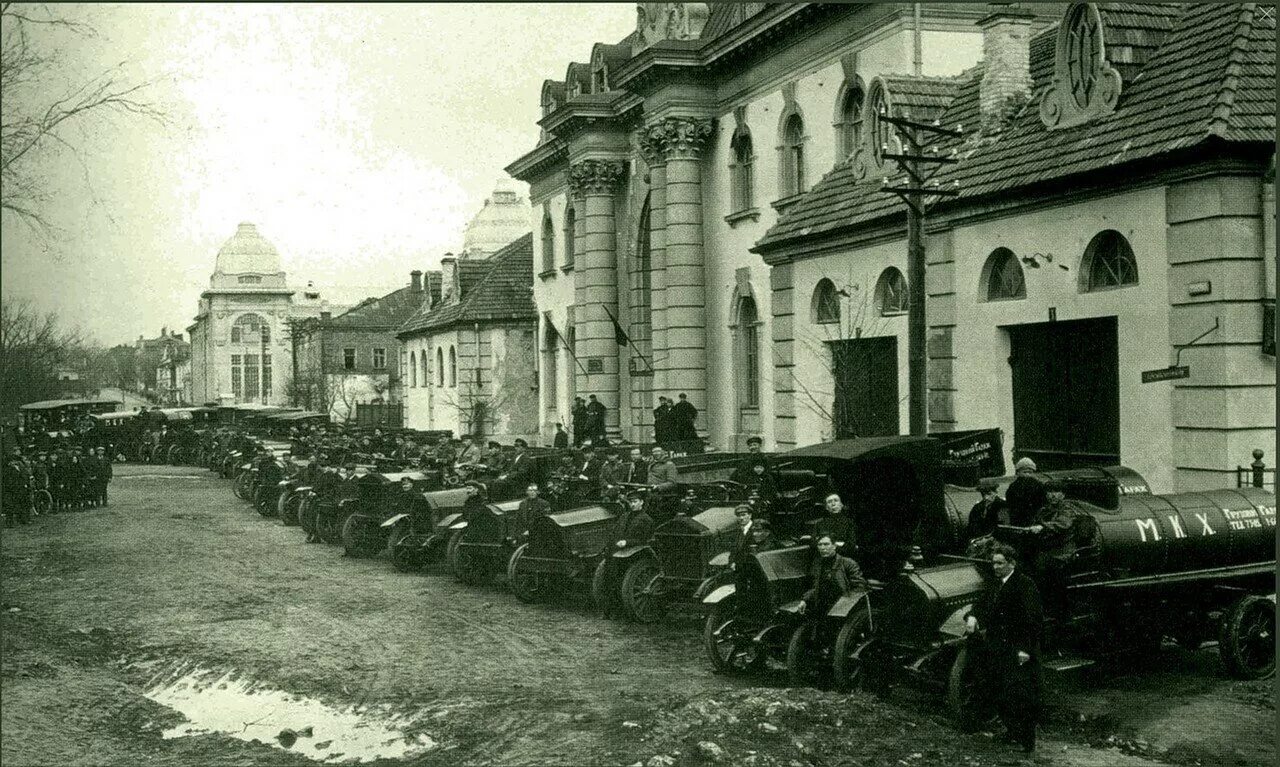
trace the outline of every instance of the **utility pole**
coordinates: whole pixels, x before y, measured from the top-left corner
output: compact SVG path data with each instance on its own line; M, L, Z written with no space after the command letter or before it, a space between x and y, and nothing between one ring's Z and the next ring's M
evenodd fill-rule
M939 138L961 138L963 134L959 126L954 130L941 127L938 121L928 123L882 114L877 118L895 127L902 146L901 153L892 153L882 144L882 157L896 161L905 175L906 186L892 186L887 177L881 190L896 193L907 205L908 277L908 361L909 429L912 436L926 436L928 431L926 289L925 217L928 205L927 198L954 196L958 190L941 188L932 178L943 166L956 163L956 158L941 155L930 141Z

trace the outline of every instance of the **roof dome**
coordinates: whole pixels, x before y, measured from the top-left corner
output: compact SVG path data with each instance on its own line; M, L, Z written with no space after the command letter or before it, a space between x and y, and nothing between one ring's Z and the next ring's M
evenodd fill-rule
M214 273L237 274L242 273L273 274L282 272L279 253L274 245L261 236L254 224L246 222L240 223L235 234L225 242L218 252Z
M501 178L497 183L489 199L485 200L484 207L469 221L464 235L463 252L464 257L484 257L499 250L530 231L530 207L526 199L521 196L511 179Z

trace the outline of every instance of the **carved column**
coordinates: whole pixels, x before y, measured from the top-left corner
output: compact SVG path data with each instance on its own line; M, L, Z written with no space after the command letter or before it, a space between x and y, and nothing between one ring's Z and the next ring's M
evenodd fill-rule
M713 128L709 119L669 118L651 127L650 132L661 137L666 154L664 227L663 346L665 353L658 369L663 392L671 396L684 392L703 414L708 412L706 373L707 366L705 260L703 232L701 169L701 152Z
M605 308L618 317L617 250L614 198L625 172L624 163L612 160L586 160L571 165L569 181L572 193L580 200L575 268L575 325L577 356L584 370L575 366L576 392L582 398L594 393L607 409L606 430L611 434L618 433L620 400L619 375L619 351L613 325Z
M666 303L665 299L666 185L666 148L661 131L655 127L645 129L641 137L640 146L650 172L650 291L651 363L656 371L651 384L653 391L664 396L668 395L664 361L667 355L665 313Z

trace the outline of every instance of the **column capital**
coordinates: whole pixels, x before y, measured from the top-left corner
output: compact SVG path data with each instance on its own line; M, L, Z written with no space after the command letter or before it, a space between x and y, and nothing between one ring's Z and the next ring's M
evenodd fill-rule
M666 146L665 142L659 133L648 127L639 130L638 148L649 168L662 167L666 161Z
M658 143L668 159L673 158L689 159L697 157L712 132L713 124L712 119L680 117L668 117L645 127L645 138Z
M625 174L625 165L621 160L593 160L582 160L570 166L569 185L575 196L598 195L612 195Z

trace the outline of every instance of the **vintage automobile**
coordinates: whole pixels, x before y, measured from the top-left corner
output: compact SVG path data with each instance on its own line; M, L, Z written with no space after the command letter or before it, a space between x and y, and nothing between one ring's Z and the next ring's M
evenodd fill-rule
M455 577L470 586L486 582L494 575L507 571L509 560L517 547L519 531L515 527L514 513L519 507L520 500L511 500L494 503L485 502L483 494L466 500L460 519L451 525L453 532L446 553Z
M526 539L517 546L511 556L507 568L508 585L517 598L524 602L532 602L570 593L577 586L587 586L602 559L609 554L618 538L623 517L622 507L617 504L605 503L550 514L533 519Z
M456 530L452 527L464 521L462 509L468 499L481 493L475 485L422 492L422 500L384 520L380 525L388 531L392 563L399 570L406 572L416 570L434 561L445 560L450 539L456 536L460 539L462 527Z
M841 493L858 532L856 559L873 584L894 577L908 561L916 567L962 553L968 543L965 533L968 511L980 496L975 490L947 485L943 451L938 441L929 437L888 437L840 441L805 447L779 456L791 470L806 470L830 478L830 487ZM829 642L818 642L819 652L788 651L794 641L800 649L814 646L813 632L846 646L856 646L870 627L857 616L868 617L865 594L839 601L826 616L797 617L796 604L779 599L798 597L797 593L774 584L806 576L812 553L806 546L783 557L770 554L751 572L735 574L734 581L703 590L708 614L703 636L712 666L721 672L759 666L767 659L786 661L793 680L799 683L829 672L841 656ZM1135 498L1147 486L1139 475L1121 466L1098 469L1077 469L1047 474L1063 481L1069 498L1081 495L1102 499ZM752 601L767 607L743 614L738 590L743 588L773 600L764 602L753 596ZM837 667L834 681L845 684Z
M353 501L358 493L357 484L360 476L368 471L367 467L358 466L354 474L344 479L340 470L326 467L317 476L316 481L299 512L299 524L307 534L316 536L325 543L336 545L342 543L342 525L347 514L345 507Z
M1262 489L1244 488L1195 493L1123 496L1113 510L1078 502L1073 505L1097 522L1092 542L1077 547L1068 562L1063 594L1055 594L1051 585L1044 590L1045 605L1061 604L1059 610L1047 610L1045 668L1076 668L1108 659L1155 653L1166 635L1191 648L1215 636L1227 673L1241 679L1267 678L1275 672L1275 495ZM871 603L877 629L861 642L836 649L837 675L856 681L873 671L890 676L879 684L907 678L946 694L949 707L962 723L970 723L979 707L970 642L982 639L965 635L964 619L984 589L989 572L981 563L961 562L904 572L890 581Z
M346 555L353 557L371 557L387 547L392 527L384 527L383 523L392 517L404 513L413 514L412 507L425 504L421 489L430 480L422 472L370 472L357 480L355 498L344 507L348 512L342 524L342 541ZM414 487L406 495L402 486L407 482Z
M92 414L95 424L89 435L91 445L104 447L114 461L120 456L136 456L140 436L137 422L137 413L133 411L119 411L107 413Z
M307 493L311 488L318 467L314 460L291 457L284 462L285 477L278 482L279 490L276 509L276 515L285 526L296 526L300 524L299 511Z

